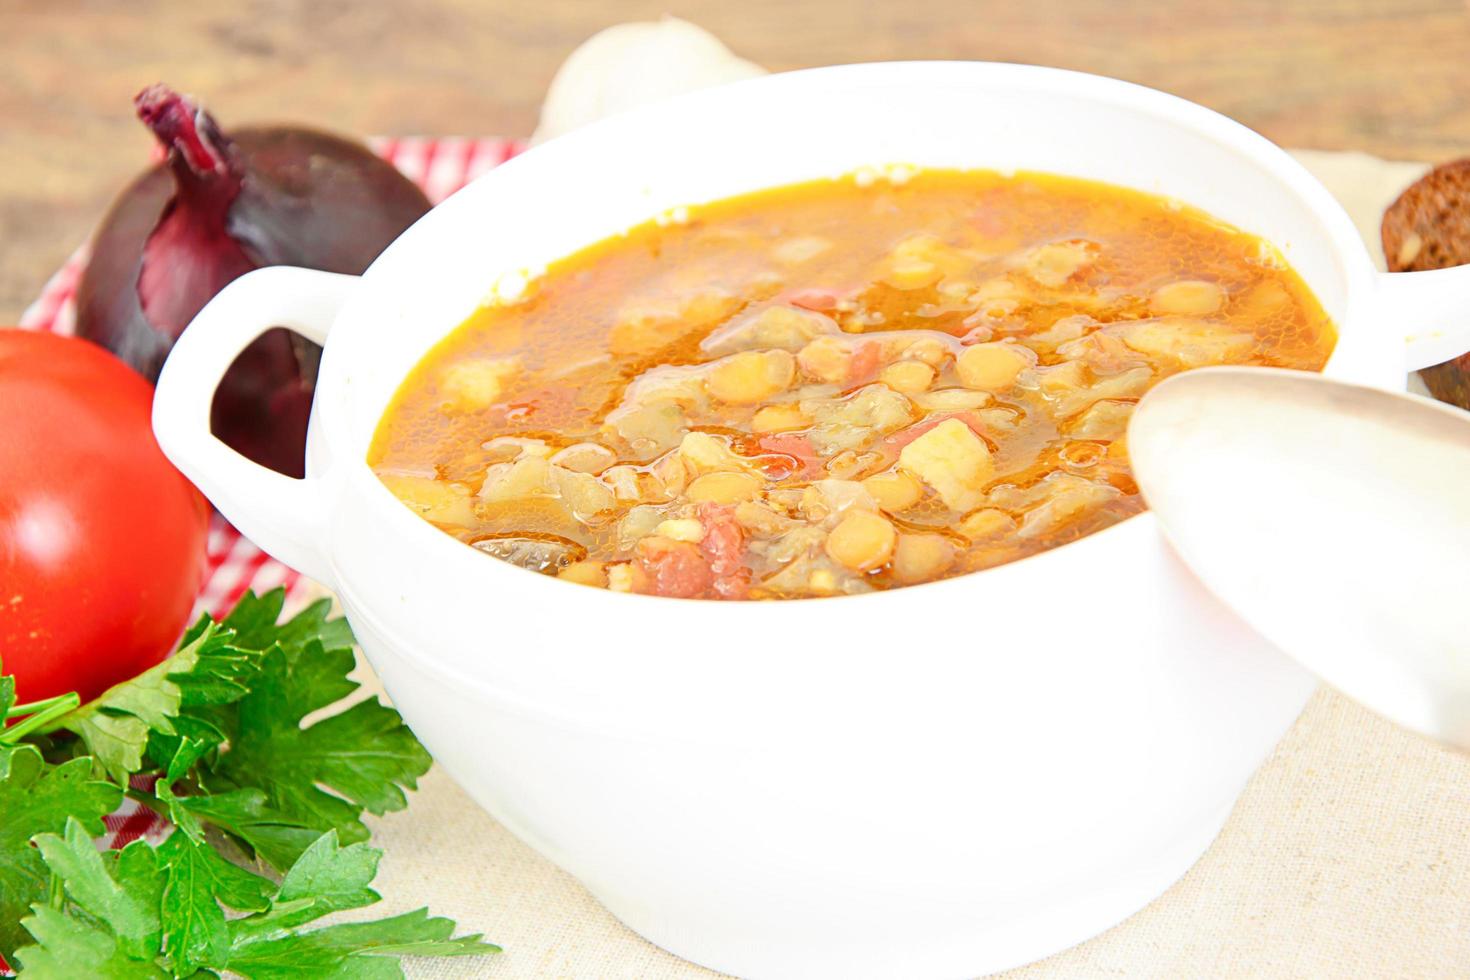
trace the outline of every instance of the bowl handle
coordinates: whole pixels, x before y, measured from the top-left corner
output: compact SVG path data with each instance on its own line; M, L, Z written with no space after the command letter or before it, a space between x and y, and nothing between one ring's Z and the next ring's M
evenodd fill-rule
M286 327L323 346L332 323L357 281L357 277L290 267L267 267L247 273L227 286L203 308L176 342L157 382L151 423L163 452L242 533L268 553L330 588L334 579L322 543L327 517L320 475L295 480L253 462L218 440L210 431L210 412L216 386L239 353L254 339L272 327Z
M1451 360L1470 352L1470 266L1430 271L1379 274L1378 321L1398 324L1405 334L1407 370L1415 371Z

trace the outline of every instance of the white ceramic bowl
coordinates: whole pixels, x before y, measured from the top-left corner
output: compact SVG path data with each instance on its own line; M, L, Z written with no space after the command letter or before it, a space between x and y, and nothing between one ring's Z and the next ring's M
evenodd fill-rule
M1177 98L1116 81L1044 68L978 63L895 63L820 69L741 82L615 117L527 152L468 187L413 226L360 280L280 267L251 273L220 293L178 343L159 383L153 423L166 453L242 531L275 555L336 590L365 651L401 712L443 767L507 827L584 882L625 924L672 952L723 971L758 978L965 978L1047 956L1115 924L1163 892L1211 843L1244 784L1302 708L1316 681L1224 610L1167 552L1149 515L1016 564L918 587L842 599L728 604L624 595L568 585L488 558L441 533L399 504L363 462L376 422L408 369L473 310L500 274L529 270L675 206L883 163L1035 170L1088 177L1176 197L1276 243L1316 292L1342 333L1327 373L1387 387L1404 386L1404 328L1419 328L1415 360L1425 363L1470 345L1436 326L1454 302L1470 299L1465 270L1392 277L1377 274L1348 219L1328 193L1285 153L1242 126ZM210 392L235 353L270 324L286 324L325 344L305 481L290 481L246 462L207 434Z

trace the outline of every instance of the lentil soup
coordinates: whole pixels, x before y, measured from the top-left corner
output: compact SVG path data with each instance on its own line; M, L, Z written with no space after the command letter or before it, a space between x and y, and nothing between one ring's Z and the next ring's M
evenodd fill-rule
M1125 434L1132 406L1149 387L1176 371L1225 362L1320 370L1336 341L1332 324L1304 284L1269 244L1177 202L1108 185L1047 175L898 169L763 191L668 214L551 265L516 296L487 304L431 351L405 380L379 425L368 461L389 490L435 526L492 556L582 585L669 596L730 599L825 597L913 584L987 568L1072 541L1144 509L1129 470Z

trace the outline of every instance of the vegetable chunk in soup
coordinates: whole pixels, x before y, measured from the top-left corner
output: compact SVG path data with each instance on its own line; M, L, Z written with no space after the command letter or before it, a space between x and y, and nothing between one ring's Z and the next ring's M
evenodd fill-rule
M1144 509L1129 469L1125 432L1132 407L1150 386L1178 371L1225 362L1320 370L1336 337L1318 302L1269 244L1175 202L1094 182L1030 174L924 171L903 180L842 178L765 191L690 209L586 249L554 265L518 298L483 308L429 353L404 382L381 423L368 460L387 487L425 520L489 555L574 583L671 597L727 599L827 597L916 584L1013 561L1097 531Z

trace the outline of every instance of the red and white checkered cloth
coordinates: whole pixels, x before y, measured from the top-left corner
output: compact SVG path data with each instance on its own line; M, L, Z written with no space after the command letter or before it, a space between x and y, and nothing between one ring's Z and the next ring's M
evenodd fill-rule
M193 615L205 612L218 616L228 612L247 589L263 592L285 585L289 607L308 599L310 584L300 574L268 556L216 514L212 515L208 539L206 576ZM477 177L518 153L525 145L517 140L450 138L379 138L368 141L372 148L420 186L435 204ZM70 335L75 327L75 291L89 254L85 246L77 250L43 288L41 295L21 316L21 327ZM118 847L144 836L156 841L167 833L167 824L153 812L131 801L125 801L122 808L105 819L110 847Z

